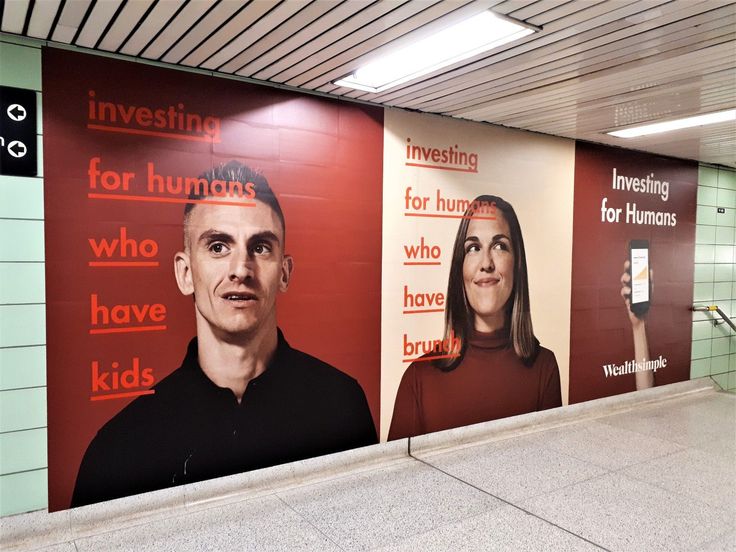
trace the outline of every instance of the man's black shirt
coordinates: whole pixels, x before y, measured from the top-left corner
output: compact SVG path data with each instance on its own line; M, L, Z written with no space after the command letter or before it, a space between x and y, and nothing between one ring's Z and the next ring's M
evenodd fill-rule
M98 432L85 453L78 475L72 499L72 507L289 462L377 443L376 431L364 393L357 381L322 361L290 347L279 330L277 350L264 373L249 382L240 404L230 389L218 387L206 376L199 365L196 338L191 341L182 366L154 386L155 393L137 398L112 419Z

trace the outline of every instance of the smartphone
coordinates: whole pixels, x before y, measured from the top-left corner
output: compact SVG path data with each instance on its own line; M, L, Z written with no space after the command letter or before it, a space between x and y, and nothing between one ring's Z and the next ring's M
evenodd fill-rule
M651 287L650 276L650 257L649 242L646 240L631 240L629 244L629 255L631 279L630 285L631 289L630 302L630 310L636 315L640 317L644 315L648 310L650 305Z

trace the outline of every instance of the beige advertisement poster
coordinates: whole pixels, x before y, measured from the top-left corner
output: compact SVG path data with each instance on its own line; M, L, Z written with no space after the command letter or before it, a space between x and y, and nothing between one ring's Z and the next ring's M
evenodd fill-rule
M462 121L388 109L385 114L384 151L382 321L381 440L417 435L567 404L568 389L574 150L573 141Z

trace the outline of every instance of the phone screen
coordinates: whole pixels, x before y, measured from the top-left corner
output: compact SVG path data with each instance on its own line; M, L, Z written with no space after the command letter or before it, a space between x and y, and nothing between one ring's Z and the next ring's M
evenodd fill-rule
M631 251L631 304L637 304L649 301L649 248L632 248Z

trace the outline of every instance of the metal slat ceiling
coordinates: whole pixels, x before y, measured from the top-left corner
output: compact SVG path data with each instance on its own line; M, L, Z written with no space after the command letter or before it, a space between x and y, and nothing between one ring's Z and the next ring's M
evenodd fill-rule
M99 48L108 51L115 51L130 34L137 23L151 7L155 0L137 0L134 2L129 2L124 5L123 10L114 21L114 23L105 34L104 38L100 41Z
M603 7L579 13L565 20L547 23L547 32L544 36L531 37L517 45L474 63L469 63L451 74L446 75L446 85L456 75L461 76L460 85L464 88L481 84L489 80L494 83L499 71L507 67L513 75L518 74L517 67L522 70L528 66L536 67L545 72L550 64L562 59L569 51L578 52L584 55L590 46L589 42L623 28L620 20L635 12L636 7L633 2L627 2L630 6L622 7L614 13L609 9L603 11ZM435 88L441 96L448 94L441 85ZM470 71L474 72L472 76L463 76ZM580 19L584 12L586 19Z
M523 63L512 57L507 61L499 56L491 68L492 72L489 76L485 71L478 71L476 78L464 78L454 85L448 82L424 87L409 97L410 87L403 95L381 96L380 101L392 101L398 97L403 97L405 102L419 96L429 105L412 107L439 109L443 102L451 101L453 105L468 97L477 97L480 91L497 88L506 83L506 89L523 92L527 82L532 82L534 88L578 76L584 73L590 74L610 66L622 63L627 60L619 59L604 67L594 64L630 52L634 59L640 59L644 56L643 48L650 47L659 52L674 36L677 29L677 23L669 27L662 27L640 33L638 37L626 41L630 44L624 46L617 40L623 37L629 38L631 35L621 35L620 31L593 38L589 33L582 33L576 37L560 41L548 46L535 50L535 55ZM707 24L707 20L696 17L684 21L686 29L693 29L695 25ZM705 30L701 28L694 31L698 36L693 41L701 40ZM592 39L585 42L586 50L581 49L582 41L588 38ZM539 82L537 75L541 75L546 82ZM524 77L519 78L518 73L523 70ZM642 41L651 37L651 41L646 42ZM427 93L434 93L429 99Z
M144 18L136 23L137 27L122 43L115 51L123 54L136 56L155 38L159 32L166 32L168 25L171 21L182 9L184 4L184 0L170 0L166 2L158 2L150 13Z
M736 167L736 123L727 123L627 140L607 136L606 132L623 126L736 108L736 0L177 0L4 0L0 23L2 32L219 72L341 97L491 123ZM336 86L332 82L387 51L487 9L543 27L536 33L377 95Z

